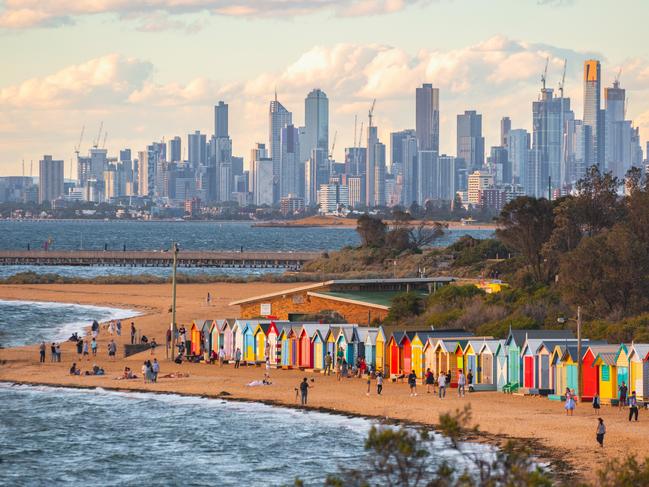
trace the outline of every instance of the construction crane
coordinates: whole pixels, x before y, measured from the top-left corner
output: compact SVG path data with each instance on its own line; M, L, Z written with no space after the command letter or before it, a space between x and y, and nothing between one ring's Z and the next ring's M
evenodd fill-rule
M549 61L549 57L546 57L546 61L544 71L542 75L541 74L542 88L544 91L546 88L547 73L548 69Z
M104 131L104 136L102 144L102 149L105 149L107 136L108 135L107 130L105 133Z
M373 101L368 113L369 123L368 127L372 127L372 122L373 114L376 102L376 99L373 99Z
M93 144L94 149L98 148L100 140L103 127L103 121L101 121L98 133L96 138Z
M360 145L362 140L363 126L363 122L361 122L360 131L359 135L358 142L355 146L354 151L354 170L357 171L358 165L358 161Z
M564 63L562 76L561 81L559 84L559 90L560 96L563 100L564 94L564 88L565 80L567 65L567 59L564 58Z
M81 131L78 143L77 144L74 149L74 150L75 153L78 159L80 151L80 146L81 146L85 130L85 125L83 125Z
M616 87L619 85L619 81L621 76L622 71L622 67L620 67L614 81L615 88Z
M332 160L333 158L333 153L335 148L337 136L337 129L334 134L333 140L331 148L329 155L329 159Z

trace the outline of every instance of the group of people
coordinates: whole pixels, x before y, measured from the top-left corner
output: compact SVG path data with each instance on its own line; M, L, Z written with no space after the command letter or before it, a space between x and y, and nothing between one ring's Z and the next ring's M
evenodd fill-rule
M84 375L89 376L94 375L98 376L105 375L105 370L96 364L93 364L93 367L89 370L82 374L81 369L77 366L76 362L73 362L69 370L69 375Z
M160 365L156 358L154 358L153 361L149 360L144 361L142 367L142 375L144 379L144 383L156 383L160 369Z
M121 320L111 320L108 324L107 329L108 327L109 334L112 336L116 334L117 336L121 336L122 326Z
M51 362L61 362L61 348L59 343L52 342L50 346L51 356ZM44 363L46 360L46 355L47 345L43 340L39 346L39 359L40 363Z

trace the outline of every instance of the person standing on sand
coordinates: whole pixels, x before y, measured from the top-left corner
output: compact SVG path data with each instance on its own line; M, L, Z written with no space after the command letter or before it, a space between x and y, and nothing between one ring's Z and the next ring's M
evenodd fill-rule
M148 366L147 361L144 361L141 369L143 378L144 379L144 383L147 383L149 378L149 370Z
M81 360L83 351L83 340L80 338L78 338L76 344L76 349L79 361Z
M110 342L108 345L108 351L109 359L113 361L115 360L116 353L117 349L117 345L112 338Z
M572 392L568 389L566 393L566 402L564 407L566 411L566 415L569 416L573 416L574 410L576 405L574 397Z
M466 378L464 374L462 369L459 370L458 379L458 397L464 397L465 395Z
M311 386L309 385L306 377L304 377L302 382L300 383L299 387L301 398L301 405L303 406L307 405L307 402L308 390Z
M60 344L57 343L55 346L56 356L56 360L57 362L61 362L62 357L61 352L61 348Z
M441 372L438 377L439 398L442 399L445 397L446 385L446 375L442 372Z
M331 352L327 352L327 354L325 358L325 366L324 373L325 375L329 375L331 374L332 360Z
M235 352L235 363L234 368L236 369L240 367L240 364L242 353L240 349L241 348L237 348Z
M222 347L221 345L218 356L219 360L219 366L222 368L225 360L225 353L223 345Z
M83 348L82 357L85 357L89 362L89 345L87 340L83 341Z
M416 387L417 376L414 371L412 369L408 376L408 383L410 390L410 397L417 396Z
M623 381L621 385L618 387L619 395L619 399L618 408L620 409L626 406L628 388L624 381Z
M606 429L602 417L598 418L598 424L596 432L596 438L597 442L601 445L599 446L603 448L604 436L606 433Z
M92 336L95 338L97 338L99 334L99 323L95 320L94 319L91 326Z
M117 336L121 336L121 332L122 328L121 320L117 320L116 323L116 330Z
M632 419L632 417L636 417L635 418L636 423L638 420L638 406L637 402L636 391L632 391L632 393L628 400L629 412L629 417L628 419L630 423Z
M428 393L432 392L430 390L431 386L434 387L435 382L433 373L431 372L430 368L427 368L425 376L426 392Z
M377 395L381 395L383 386L383 375L381 371L380 370L377 374Z
M45 361L46 350L46 346L44 341L42 341L39 347L39 359L40 363L44 363Z
M96 356L97 352L97 343L95 338L92 338L91 345L91 349L93 357Z
M151 370L152 382L156 383L157 382L157 378L160 370L159 361L158 363L157 358L154 358L153 362L151 365Z
M597 412L598 412L601 406L601 401L598 393L596 392L594 396L593 395L592 406L594 411Z
M131 345L135 344L136 330L134 323L135 322L131 322L130 331L130 333Z
M53 341L50 348L51 352L51 362L56 362L56 346L54 342Z

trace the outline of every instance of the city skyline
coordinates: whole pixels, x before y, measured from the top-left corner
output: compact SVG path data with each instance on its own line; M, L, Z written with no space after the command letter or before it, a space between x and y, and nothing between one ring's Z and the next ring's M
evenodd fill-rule
M440 153L455 154L455 116L469 109L481 113L486 148L498 144L500 118L510 116L513 127L532 130L531 104L537 97L546 56L550 57L547 85L556 89L565 57L568 61L565 89L576 115L583 113L582 80L583 60L593 57L602 61L602 88L610 87L621 65L621 84L630 96L627 117L640 127L644 147L649 119L649 101L646 95L649 67L644 51L633 44L634 29L628 30L625 46L608 38L586 42L581 34L570 39L556 33L546 40L527 19L528 33L522 33L516 17L558 15L557 27L595 15L578 0L565 5L541 5L535 1L511 10L511 28L505 29L501 21L494 21L492 30L441 39L430 32L431 39L418 43L407 28L398 36L389 32L370 43L362 32L368 27L418 25L420 17L441 12L456 20L462 8L483 9L477 2L465 1L408 6L403 2L393 2L395 11L377 15L357 14L352 21L363 28L357 34L348 33L350 18L341 12L326 9L293 14L292 20L278 20L275 16L248 18L242 29L276 29L280 40L318 21L341 24L336 42L329 42L329 33L312 46L301 42L268 53L279 40L269 41L271 47L231 66L246 67L233 76L222 62L218 79L209 63L194 63L179 56L162 63L148 42L157 36L174 38L180 47L210 34L212 26L206 25L193 36L173 29L145 34L126 22L111 54L93 40L72 54L58 54L38 65L39 56L29 63L21 63L0 78L0 137L3 149L0 159L0 175L21 174L21 162L25 158L27 168L47 153L65 161L66 175L83 124L87 130L81 153L86 152L102 120L108 133L106 146L111 155L128 146L135 154L153 141L186 135L197 130L209 136L213 131L213 107L220 99L229 104L232 153L247 156L256 142L267 142L266 111L276 86L281 103L294 114L294 126L304 125L304 98L313 88L321 88L328 95L330 116L329 143L337 130L336 161L344 161L344 148L353 145L354 116L365 123L372 99L376 97L375 123L379 139L389 145L391 132L415 127L414 88L428 82L440 90ZM91 26L103 30L117 29L111 13L71 16L72 24L46 29L28 25L10 30L0 2L0 28L5 31L0 49L10 62L17 56L9 47L18 42L28 53L35 50L34 41L49 31L54 45L62 46ZM207 14L208 23L242 24L241 18ZM126 50L121 37L147 39L142 44ZM385 2L370 2L379 10L390 10ZM169 61L185 68L169 74ZM630 9L647 10L636 2L627 2ZM359 2L340 2L339 9L346 8ZM237 47L246 52L249 42L243 42ZM166 13L168 19L176 19L176 13ZM153 18L140 12L139 19ZM182 15L202 16L198 11Z

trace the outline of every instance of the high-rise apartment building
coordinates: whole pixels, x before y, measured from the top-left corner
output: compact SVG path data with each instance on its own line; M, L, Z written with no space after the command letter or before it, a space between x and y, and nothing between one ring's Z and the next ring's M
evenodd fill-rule
M301 186L305 184L300 179L300 172L299 167L302 163L299 159L300 155L299 138L298 129L291 124L281 129L280 174L280 197L291 195L299 195Z
M474 111L465 111L464 114L457 115L457 157L463 159L469 172L481 169L484 164L484 155L485 151L484 142L484 138L482 134L482 115Z
M501 119L500 126L500 147L508 148L509 135L511 131L511 119L506 116Z
M512 179L515 184L522 184L526 177L525 172L529 155L531 141L529 132L524 129L513 129L509 132L508 143L508 158L512 173Z
M53 160L52 155L45 155L39 162L39 190L38 199L40 204L47 202L51 202L62 196L64 192L64 164L63 160Z
M175 136L167 142L168 145L167 150L168 162L175 162L177 163L182 162L182 158L181 137L179 136Z
M306 144L306 150L305 154L310 156L312 150L316 148L322 149L329 152L329 102L327 96L321 89L313 89L305 99L305 134L304 141Z
M368 129L366 169L365 173L366 179L366 207L384 206L385 202L385 145L379 141L377 127L371 125Z
M403 131L393 132L390 135L390 173L398 173L398 170L393 169L394 166L403 168L405 162L405 158L403 141L409 138L415 138L417 141L416 131L412 129L402 130Z
M201 131L196 131L192 134L188 134L188 160L189 166L196 170L200 166L205 166L207 163L207 148L206 135L199 132Z
M481 204L480 192L486 189L494 186L494 179L492 174L485 171L475 171L468 176L468 203L476 207Z
M279 182L280 172L281 148L281 130L288 125L292 124L292 113L287 110L277 99L277 94L275 94L275 99L270 102L269 111L269 155L273 162L273 174ZM280 192L276 191L277 195Z
M229 137L228 118L228 104L224 103L223 101L219 101L217 105L214 106L214 135L218 138L225 138Z
M312 150L311 158L305 163L304 184L305 188L304 193L305 204L309 206L317 204L317 192L321 185L329 183L331 172L329 165L328 150L316 148Z
M416 135L418 142L419 150L428 150L439 151L439 137L440 133L439 126L439 88L433 88L431 83L425 83L420 87L416 88Z
M418 149L418 140L414 133L404 138L399 140L401 146L400 155L403 165L402 204L408 207L414 202L418 202L418 180L419 182L418 165L419 152Z
M602 168L604 167L604 121L602 116L601 103L601 68L599 60L590 60L584 61L584 110L583 121L585 125L590 127L593 139L592 148L593 152L591 160Z

